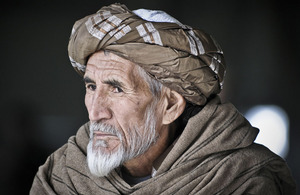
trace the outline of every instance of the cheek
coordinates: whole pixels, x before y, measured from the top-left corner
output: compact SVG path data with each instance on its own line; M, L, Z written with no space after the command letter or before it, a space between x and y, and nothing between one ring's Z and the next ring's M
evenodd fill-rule
M97 108L97 106L93 104L96 102L94 102L94 98L93 94L88 94L88 92L85 96L85 99L84 100L87 111L89 116L90 116L91 112L96 108Z
M91 106L91 101L92 103L90 95L86 94L85 96L85 100L84 98L85 105L88 111L89 111L89 109Z
M120 126L120 127L123 131L125 135L126 136L127 136L129 128L132 128L133 126L141 124L142 120L143 122L144 114L139 107L131 102L125 101L119 101L114 104L113 109L112 107L115 117L115 119Z
M123 101L118 102L118 108L117 108L120 114L122 114L124 117L133 118L131 119L136 118L142 119L144 116L145 111L147 106L147 104L142 104L140 100L135 100L137 101L127 101L121 102Z

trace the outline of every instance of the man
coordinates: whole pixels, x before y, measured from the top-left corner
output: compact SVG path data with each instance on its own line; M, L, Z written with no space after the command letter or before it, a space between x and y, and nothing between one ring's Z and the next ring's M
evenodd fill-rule
M31 194L295 194L295 185L285 161L264 147L253 143L258 132L230 103L222 104L217 94L221 91L225 70L225 65L221 48L210 35L185 25L163 12L140 9L132 12L123 5L114 4L102 8L95 14L86 17L76 22L73 28L68 49L71 62L76 71L82 75L86 86L85 102L89 115L90 122L82 126L75 136L71 137L67 143L49 157L44 165L40 167L32 185Z

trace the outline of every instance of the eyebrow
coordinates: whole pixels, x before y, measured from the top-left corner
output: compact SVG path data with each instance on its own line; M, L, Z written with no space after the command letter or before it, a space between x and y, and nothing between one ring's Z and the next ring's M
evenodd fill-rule
M123 88L124 84L121 82L115 79L109 79L107 80L102 82L102 83L115 87L119 87ZM94 83L96 82L92 79L86 76L86 77L83 78L84 83Z
M90 78L86 76L86 77L83 78L83 81L86 83L95 83L95 81Z
M125 85L123 83L117 80L113 79L110 79L102 82L105 84L107 84L111 86L117 87L121 87L121 88Z

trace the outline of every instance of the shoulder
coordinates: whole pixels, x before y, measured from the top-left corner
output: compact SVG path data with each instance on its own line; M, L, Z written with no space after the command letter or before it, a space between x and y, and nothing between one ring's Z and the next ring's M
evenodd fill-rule
M84 145L87 139L86 130L88 124L85 124L78 130L76 136L71 136L66 144L65 144L58 149L49 156L46 161L43 165L39 167L37 174L35 176L30 193L31 194L50 194L55 193L54 190L60 183L64 186L64 177L68 176L66 163L68 160L68 155L76 150L80 151L84 157L85 155L85 147ZM76 155L75 153L71 155Z
M58 169L62 169L63 167L64 166L60 163L65 160L64 159L65 153L67 148L67 144L64 145L49 156L46 161L43 165L39 167L38 171L35 176L30 192L30 194L55 194L52 184L53 175L53 171Z
M236 191L240 194L248 193L253 194L295 194L295 183L290 172L289 168L284 159L275 154L263 145L253 144L248 147L240 149L230 155L230 159L227 164L231 164L233 169L237 170L234 181L232 185L237 185L238 187Z

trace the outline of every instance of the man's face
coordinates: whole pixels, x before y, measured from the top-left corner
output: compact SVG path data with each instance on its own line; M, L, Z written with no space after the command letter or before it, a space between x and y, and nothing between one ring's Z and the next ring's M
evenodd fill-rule
M100 166L99 163L106 165L110 161L119 161L111 163L115 166L111 168L112 169L129 159L135 157L134 154L139 152L137 151L144 147L144 149L140 151L145 152L155 140L156 134L155 106L153 106L153 97L146 82L141 77L135 64L116 55L111 53L107 54L103 52L98 52L91 56L88 61L86 71L84 78L86 86L86 90L85 103L89 114L89 118L91 122L91 140L88 148L88 160L93 152L93 159L90 159L89 166ZM148 124L145 120L145 115L148 119L152 124ZM105 158L108 159L104 162L98 162ZM149 120L150 117L155 121L154 123ZM108 170L109 168L103 166L103 168ZM119 158L116 160L113 158Z

